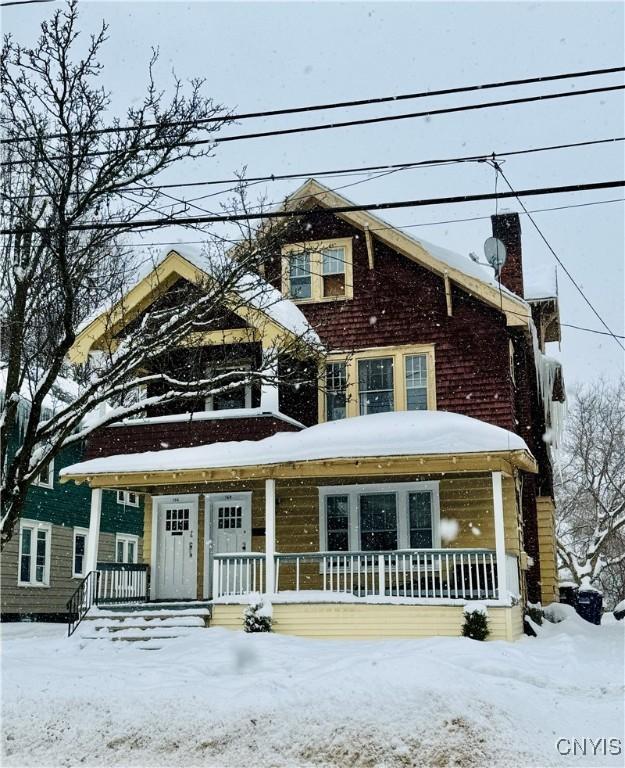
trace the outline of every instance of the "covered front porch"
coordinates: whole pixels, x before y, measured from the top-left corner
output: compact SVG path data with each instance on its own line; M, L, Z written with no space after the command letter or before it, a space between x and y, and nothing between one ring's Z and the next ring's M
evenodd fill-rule
M341 608L334 618L340 625L350 604L364 606L416 606L448 608L455 617L468 601L481 601L494 608L512 608L523 598L525 563L517 493L523 472L534 471L534 462L520 438L505 431L455 414L424 413L371 416L316 426L300 433L280 434L255 443L229 443L94 460L71 468L66 475L92 485L92 530L96 534L102 487L126 488L145 494L144 570L149 571L149 588L139 595L129 582L137 575L98 578L98 591L108 599L211 600L214 623L228 624L253 595L260 594L289 614L300 604L308 614L325 604ZM415 448L427 443L431 449L442 443L459 449L452 452L408 452L406 443L410 434ZM377 426L375 447L366 439L372 426ZM385 446L384 433L396 436ZM97 553L89 552L97 572ZM504 441L512 444L504 449L497 447ZM322 431L329 440L318 442Z

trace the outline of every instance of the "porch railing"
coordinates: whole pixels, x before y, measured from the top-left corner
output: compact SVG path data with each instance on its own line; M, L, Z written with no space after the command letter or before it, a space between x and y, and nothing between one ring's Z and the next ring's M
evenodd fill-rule
M145 564L115 563L98 563L98 570L99 576L96 602L100 604L126 602L142 602L148 600L149 588L149 566Z
M429 599L458 599L473 600L498 598L496 551L484 549L429 549L425 550L402 550L391 552L327 552L275 554L275 584L266 590L270 592L319 590L325 592L351 594L362 597L372 596ZM213 597L237 596L263 591L264 554L260 553L242 553L233 555L215 555L213 561ZM508 569L516 568L516 558L508 555L514 562L507 563Z
M265 553L250 553L218 554L213 555L213 597L244 595L258 592L265 592Z

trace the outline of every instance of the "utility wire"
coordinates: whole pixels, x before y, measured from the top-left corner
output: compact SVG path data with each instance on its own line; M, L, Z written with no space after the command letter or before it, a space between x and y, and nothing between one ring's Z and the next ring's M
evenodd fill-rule
M535 147L501 152L493 152L447 158L433 159L390 164L350 167L327 170L237 178L163 184L148 184L139 186L119 188L118 192L140 192L146 190L157 190L180 188L192 188L204 186L225 185L254 184L265 182L323 177L334 177L374 173L379 171L404 170L422 167L434 167L475 162L486 162L491 161L494 153L497 158L502 158L574 148L616 143L625 141L625 136ZM25 194L10 198L14 200L31 197ZM33 197L47 197L44 193ZM0 196L8 196L0 191Z
M583 327L576 325L565 323L560 323L561 326L595 334L606 336L611 336L617 339L625 339L625 336L616 334L609 332Z
M595 76L623 72L625 66L571 72L465 86L461 86L388 96L345 101L244 113L186 121L175 121L134 126L110 127L79 132L75 135L97 135L107 133L117 133L167 127L197 126L206 123L229 122L260 118L338 109L403 101L438 96L472 92L498 88ZM23 141L36 140L40 137L29 136L16 139L5 139L0 143L9 143L13 141ZM51 134L40 138L62 138L64 134ZM50 2L54 0L31 0L35 2ZM12 1L2 5L11 5Z
M604 182L586 183L554 187L537 188L506 192L474 194L440 198L430 198L413 200L329 207L321 209L304 210L300 209L247 214L230 214L215 216L204 216L177 218L169 217L147 220L133 220L125 222L101 222L95 221L82 224L74 224L67 227L68 231L76 231L151 228L162 226L198 224L293 218L364 211L384 210L472 202L486 200L514 198L533 196L625 187L625 180L614 180ZM0 230L1 235L45 232L55 228L31 226L19 228L7 228Z
M531 214L527 209L524 203L520 198L522 194L516 194L511 184L499 165L495 160L493 163L511 191L517 199L530 221L545 244L574 286L600 322L606 330L614 339L621 349L625 352L625 347L604 320L558 255L547 239Z
M387 122L446 114L456 113L543 101L616 91L625 89L625 85L612 86L528 97L444 108L435 110L330 123L318 125L279 129L275 130L205 139L197 139L178 142L175 147L191 147L205 145L213 145L235 141L303 133ZM49 161L75 159L104 156L114 154L116 150L101 150L90 152L86 152L79 156L56 155L46 159ZM17 159L1 162L0 166L29 164L33 161L29 159ZM167 145L148 144L139 148L138 152L171 148Z
M0 3L0 7L5 7L25 5L33 4L38 3L43 3L56 2L59 0L8 0L10 1Z

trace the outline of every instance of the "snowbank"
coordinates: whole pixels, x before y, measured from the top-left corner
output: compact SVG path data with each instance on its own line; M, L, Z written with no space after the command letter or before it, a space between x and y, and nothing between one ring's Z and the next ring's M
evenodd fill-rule
M297 461L376 456L456 454L521 450L530 451L521 437L506 430L466 416L442 411L412 411L368 415L320 424L298 432L279 433L259 441L240 441L136 454L109 456L75 464L61 470L61 476L115 472L134 472L252 466Z
M482 643L462 638L383 641L317 641L271 634L247 634L220 629L196 630L186 637L168 641L161 650L141 651L139 643L53 638L43 627L41 635L10 640L16 625L3 626L3 766L202 766L306 768L314 766L409 768L415 766L513 767L544 766L622 766L622 757L575 758L558 752L558 740L588 737L623 738L623 622L597 627L584 621L567 621L545 627L538 638L525 638L515 643L496 642Z

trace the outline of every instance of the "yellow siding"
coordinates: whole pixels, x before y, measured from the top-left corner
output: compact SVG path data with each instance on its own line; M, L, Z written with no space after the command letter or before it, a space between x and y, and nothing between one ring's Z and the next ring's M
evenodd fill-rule
M543 605L559 600L556 541L555 536L555 506L551 497L537 497L537 514L541 588L541 601Z
M312 638L351 639L414 638L438 636L460 637L463 620L463 608L458 606L416 606L410 605L338 604L273 604L274 632ZM522 620L520 606L508 607L488 607L490 640L516 640L522 635ZM242 629L244 605L214 605L210 625L236 630Z

